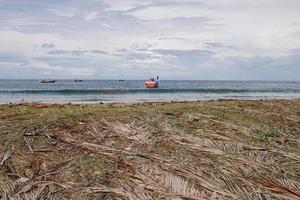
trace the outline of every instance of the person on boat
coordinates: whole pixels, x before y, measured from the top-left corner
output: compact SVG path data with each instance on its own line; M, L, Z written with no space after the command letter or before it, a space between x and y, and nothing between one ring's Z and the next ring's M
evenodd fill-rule
M157 76L157 78L155 82L158 84L160 83L159 76Z

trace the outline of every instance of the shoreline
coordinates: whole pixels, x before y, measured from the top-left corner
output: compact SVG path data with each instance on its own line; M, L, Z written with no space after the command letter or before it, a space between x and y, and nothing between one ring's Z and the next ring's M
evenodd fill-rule
M158 101L114 101L108 102L103 101L95 102L52 102L32 101L26 101L18 103L17 102L7 103L0 103L0 106L5 105L32 105L30 104L37 105L97 105L101 104L105 105L122 104L126 105L139 104L137 105L146 104L159 104L164 103L162 104L175 103L185 103L206 102L227 101L287 101L291 100L292 101L296 101L300 100L300 98L299 97L295 97L293 98L247 98L249 99L243 98L229 98L209 99L189 100L178 100Z
M161 198L170 199L208 199L213 198L228 199L300 199L299 187L300 177L298 172L300 168L299 141L300 125L300 99L292 100L222 100L210 101L176 102L90 104L10 104L0 105L0 194L3 188L18 188L18 196L46 194L55 199L138 199L143 195L155 199Z

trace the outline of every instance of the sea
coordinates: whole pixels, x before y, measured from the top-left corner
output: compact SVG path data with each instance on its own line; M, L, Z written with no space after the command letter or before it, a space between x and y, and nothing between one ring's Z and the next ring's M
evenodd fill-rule
M160 80L160 88L150 89L144 88L144 80L127 80L123 81L115 80L83 80L83 82L74 82L74 80L57 80L56 83L41 83L37 80L0 80L0 104L30 102L57 103L103 103L126 102L157 102L180 101L212 100L223 99L295 99L300 98L300 81L217 81L195 80Z

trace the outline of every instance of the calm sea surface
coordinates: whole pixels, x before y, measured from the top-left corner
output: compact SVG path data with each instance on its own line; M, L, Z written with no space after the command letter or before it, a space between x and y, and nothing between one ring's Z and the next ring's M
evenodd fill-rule
M130 80L120 82L116 80L88 80L81 82L75 82L72 80L59 80L53 84L42 84L35 80L0 80L0 103L18 103L23 101L27 102L32 101L36 102L65 103L69 102L76 103L118 102L134 102L184 100L200 100L223 99L285 99L300 98L300 82L284 82L262 81L173 81L161 80L160 88L154 89L144 89L144 81L138 80Z

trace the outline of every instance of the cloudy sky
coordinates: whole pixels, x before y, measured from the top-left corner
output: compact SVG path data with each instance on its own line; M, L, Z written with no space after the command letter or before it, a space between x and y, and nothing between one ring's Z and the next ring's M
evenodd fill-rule
M158 74L164 79L262 80L300 80L300 0L142 0L0 0L0 78L51 78L114 79L122 78L129 79L143 79L148 78L149 74Z

